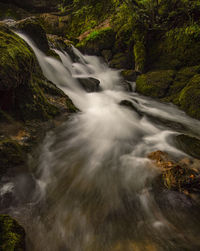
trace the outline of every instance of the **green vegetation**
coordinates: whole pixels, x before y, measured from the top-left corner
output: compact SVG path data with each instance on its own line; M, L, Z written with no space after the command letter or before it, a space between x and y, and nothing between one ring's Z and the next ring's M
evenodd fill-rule
M25 250L25 232L23 228L18 224L16 220L12 219L10 216L6 215L0 215L0 250L5 251L21 251Z

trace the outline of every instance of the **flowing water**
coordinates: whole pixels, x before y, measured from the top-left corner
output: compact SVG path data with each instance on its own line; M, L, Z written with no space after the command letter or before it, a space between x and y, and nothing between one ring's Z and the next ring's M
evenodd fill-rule
M182 132L192 135L200 136L200 122L190 118L172 105L161 103L126 90L126 86L118 71L111 69L100 59L94 56L84 56L77 49L72 48L77 59L74 63L66 52L55 50L61 61L45 56L25 35L19 35L26 40L33 49L45 76L65 92L73 101L75 105L79 108L80 112L72 116L58 128L48 133L38 152L38 159L30 162L36 166L33 173L19 175L13 179L6 180L0 190L0 196L10 192L15 199L6 210L21 221L26 229L28 250L37 251L107 251L182 250L200 250L200 217L197 206L184 195L174 192L164 191L154 188L155 181L159 174L159 170L154 167L146 157L151 152L158 150L166 151L178 159L187 154L178 149L175 143L175 137ZM89 93L82 88L77 78L87 78L92 77L100 81L101 91ZM132 103L134 110L119 104L123 100L127 100ZM134 90L134 82L129 84Z

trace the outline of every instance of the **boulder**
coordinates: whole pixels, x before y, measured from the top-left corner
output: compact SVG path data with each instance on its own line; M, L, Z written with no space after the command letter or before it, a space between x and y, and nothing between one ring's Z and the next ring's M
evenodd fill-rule
M101 55L101 51L106 50L111 50L113 46L115 38L115 32L109 27L105 28L104 28L97 30L95 30L88 34L86 38L84 38L81 42L76 45L78 49L79 49L84 53L92 55Z
M95 92L99 91L99 89L100 81L94 78L78 78L79 82L84 89L88 92Z
M175 75L175 71L171 70L159 70L161 71L150 72L146 74L144 74L138 77L136 81L136 91L144 95L145 95L157 98L162 98L166 96L169 88L173 81Z
M39 19L35 17L31 17L24 19L17 22L12 25L12 27L30 37L39 49L46 53L50 52L49 51L49 47L47 39L46 34L40 23Z
M136 81L138 76L140 75L140 73L134 70L123 70L122 72L121 70L121 74L122 76L125 80L134 82Z
M70 99L63 93L58 92L50 97L46 90L46 83L48 83L48 89L58 89L51 83L44 78L35 56L30 47L18 36L5 26L0 25L0 109L4 112L8 113L12 116L23 121L35 119L42 120L47 120L61 113L52 100L63 98L66 106L66 102Z

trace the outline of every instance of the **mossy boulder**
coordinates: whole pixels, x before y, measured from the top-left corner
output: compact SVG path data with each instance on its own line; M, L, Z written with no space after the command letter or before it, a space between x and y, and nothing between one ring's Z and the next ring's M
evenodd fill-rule
M109 65L111 68L122 69L131 69L132 67L132 63L129 59L128 55L125 53L118 53L114 55L112 59L109 63Z
M18 222L7 215L0 215L0 250L5 251L25 251L25 232L22 226L20 226Z
M46 85L48 81L44 78L35 56L30 47L18 36L6 27L1 25L0 28L0 95L0 109L4 112L6 112L18 119L25 121L35 119L44 121L52 118L61 113L55 103L57 102L52 102L52 98L45 94L45 88L41 88ZM63 92L62 96L58 90L54 97L60 97L63 99L69 99ZM48 83L49 89L55 89L57 88L50 83Z
M173 82L174 77L175 75L175 71L171 70L162 70L160 71L150 72L146 74L144 74L138 77L136 81L136 91L144 95L151 96L151 97L160 98L165 97L166 93L167 93L170 86Z
M97 30L92 31L90 34L79 43L77 45L78 48L83 52L87 54L97 55L101 55L101 51L105 50L109 50L112 49L115 38L115 34L113 30L109 27L105 28L104 28Z
M134 70L123 70L121 73L121 74L125 80L131 81L135 82L138 77L140 74L140 73Z
M183 134L176 136L176 143L179 148L183 151L190 155L191 156L195 158L200 159L200 139L190 136Z
M33 41L39 49L46 53L49 51L49 47L45 31L44 30L40 23L39 19L34 17L30 17L19 21L15 23L13 28L14 28L29 36Z
M179 103L181 108L189 114L189 115L198 119L200 119L200 74L197 75L196 74L182 90L179 96Z

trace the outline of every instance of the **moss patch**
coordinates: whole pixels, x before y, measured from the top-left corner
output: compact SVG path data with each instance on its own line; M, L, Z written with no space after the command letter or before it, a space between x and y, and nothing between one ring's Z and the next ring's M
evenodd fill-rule
M16 220L12 219L10 216L6 215L0 215L0 250L5 251L24 251L25 249L25 232L23 228L18 224Z
M136 83L136 91L144 95L147 95L152 97L161 98L165 96L170 86L173 82L174 76L175 76L175 72L171 70L164 70L162 71L150 72L146 74L144 74L138 77Z

